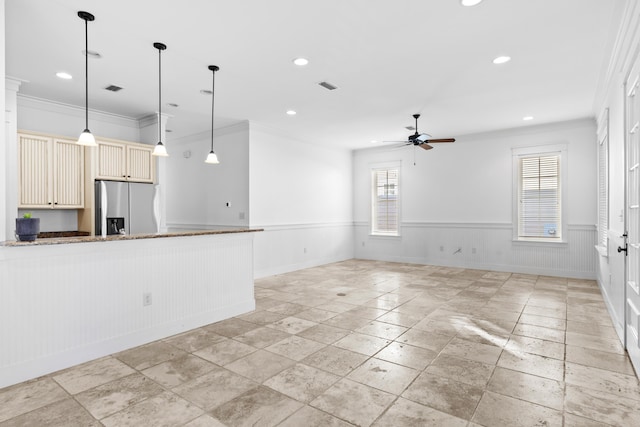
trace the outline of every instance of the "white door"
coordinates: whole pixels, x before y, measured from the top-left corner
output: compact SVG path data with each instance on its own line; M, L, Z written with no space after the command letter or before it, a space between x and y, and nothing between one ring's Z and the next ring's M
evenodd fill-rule
M640 326L640 276L639 272L640 258L640 59L636 59L625 85L626 101L626 119L625 123L626 139L626 216L627 244L619 249L626 250L626 280L625 291L626 303L625 307L626 333L626 348L637 373L640 372L640 342L639 338Z

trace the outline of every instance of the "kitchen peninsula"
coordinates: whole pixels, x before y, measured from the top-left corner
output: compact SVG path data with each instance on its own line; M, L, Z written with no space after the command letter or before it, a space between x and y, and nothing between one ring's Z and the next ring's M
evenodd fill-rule
M179 333L253 310L255 306L253 279L253 235L261 229L226 229L143 235L40 239L33 242L5 242L0 245L0 340L4 349L0 354L0 388Z

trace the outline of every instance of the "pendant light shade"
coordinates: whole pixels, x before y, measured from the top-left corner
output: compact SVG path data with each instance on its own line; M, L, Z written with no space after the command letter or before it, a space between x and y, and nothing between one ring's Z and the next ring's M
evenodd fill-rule
M158 142L154 148L152 155L157 156L163 157L167 157L168 154L164 145L161 140L162 139L161 122L162 118L161 113L161 95L162 91L161 68L161 52L167 48L165 44L157 42L152 45L158 50L158 59L159 82L158 99Z
M212 71L212 94L211 123L211 150L207 156L205 163L212 164L219 164L219 161L214 151L213 147L214 125L214 110L215 88L215 73L219 70L219 66L211 65L207 68Z
M91 133L88 127L88 61L89 57L88 42L88 21L94 21L95 17L90 13L83 11L78 11L78 16L85 21L85 129L80 135L77 144L85 146L97 146L94 136Z

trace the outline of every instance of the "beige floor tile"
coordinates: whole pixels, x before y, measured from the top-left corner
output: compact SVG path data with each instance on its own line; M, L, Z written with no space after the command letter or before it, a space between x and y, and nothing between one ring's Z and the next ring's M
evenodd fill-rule
M162 387L139 373L136 373L111 382L91 389L78 394L75 397L78 402L97 419L101 419L148 398L158 395L164 391Z
M347 378L372 387L397 395L401 394L404 390L418 375L420 371L375 358L371 358L365 362L349 374Z
M564 385L562 382L520 372L497 367L487 387L487 390L507 396L513 397L557 410L563 410L564 394Z
M415 369L422 370L439 354L430 350L412 346L394 341L375 355L376 358L384 360L411 368Z
M430 374L448 378L471 385L484 388L490 378L495 367L491 365L447 355L441 353L424 371Z
M333 312L338 313L343 313L357 307L357 305L344 303L339 301L330 301L330 302L316 306L315 308Z
M115 354L116 358L137 370L142 370L147 368L177 357L184 356L186 352L163 341L157 341L146 345L128 350Z
M419 347L438 353L447 345L452 338L452 336L437 334L415 329L411 329L396 339L396 341L401 343Z
M550 341L559 343L564 344L565 338L565 331L561 330L555 329L539 326L518 323L514 329L513 334L518 335Z
M204 414L199 417L184 425L184 427L227 427L219 421L207 414Z
M606 318L601 322L607 322L604 324L589 322L567 321L567 332L579 333L579 334L599 336L605 338L613 339L617 338L616 332L611 323L610 318Z
M564 427L609 427L610 425L593 420L568 413L564 413Z
M335 314L337 313L326 310L316 308L312 308L298 313L297 312L296 317L314 322L319 323L323 322L337 315Z
M176 394L206 410L210 410L225 403L252 388L256 387L258 384L239 375L222 368L217 368L206 374L172 389Z
M308 309L308 307L303 305L290 303L288 302L284 302L277 306L272 307L267 310L271 312L276 313L287 316L293 316L300 312Z
M290 334L296 334L317 325L318 323L296 317L290 316L273 323L267 326L270 328L276 329Z
M98 427L102 425L96 420L79 404L71 398L62 400L23 414L2 423L2 427L63 427Z
M228 369L236 373L244 376L260 383L277 374L287 368L295 364L293 360L269 352L264 350L259 350L224 366Z
M259 348L263 348L273 344L291 336L291 334L275 329L268 327L261 327L237 336L233 339L244 344Z
M405 327L412 327L417 323L423 318L420 316L407 313L403 313L394 311L390 311L385 314L381 316L376 319L378 321L392 324Z
M456 337L451 340L444 348L441 353L444 355L451 355L492 365L496 364L502 351L501 347L461 339Z
M391 341L385 339L357 333L352 333L334 343L334 346L349 350L369 356L373 355L388 345Z
M341 313L323 322L323 324L340 328L348 330L353 331L368 324L370 321L369 319L362 317L347 312L345 313Z
M232 337L243 334L259 327L259 325L254 323L249 322L236 318L231 318L226 320L215 323L204 327L206 329L220 335L231 338Z
M459 418L467 420L471 418L482 395L482 388L473 386L446 378L423 372L408 388L402 395L402 397L410 400L436 409Z
M206 373L214 369L215 365L203 359L190 354L186 354L142 371L143 374L152 379L166 388L172 388Z
M132 368L128 366L119 360L112 357L106 357L74 367L53 375L53 379L71 394L76 394L89 389L129 375L135 372ZM142 352L146 352L146 349L137 348Z
M257 425L267 427L275 426L302 407L303 404L269 388L260 386L252 389L213 410L211 415L226 425L235 426L245 426L249 427Z
M358 306L358 307L351 309L344 314L350 314L365 318L371 320L377 319L379 317L389 312L387 310L374 308L363 306Z
M331 344L335 342L344 337L350 333L349 331L344 329L322 324L319 324L303 331L298 334L298 336L320 342L326 344Z
M504 328L503 326L497 324L493 321L480 320L476 319L472 319L464 324L457 324L457 337L470 341L478 342L483 344L492 345L499 347L504 347L507 343L511 335L511 331L515 325L515 324L508 328Z
M387 408L395 399L394 395L358 383L347 379L342 379L335 384L314 400L309 404L312 406L335 415L340 418L357 425L362 426L370 426Z
M463 427L467 426L467 421L450 415L432 408L411 401L406 399L400 398L393 404L385 414L376 421L373 425L377 427L404 427L427 426L458 427Z
M566 362L565 367L565 382L574 386L586 387L617 395L635 398L636 400L640 401L640 387L638 379L635 375L629 375L577 364Z
M266 310L257 310L237 317L240 319L263 326L276 322L286 317L286 315L272 312Z
M323 349L304 359L302 363L327 371L340 376L345 376L357 367L367 360L368 356L358 353L333 346L328 346Z
M533 354L525 353L515 353L505 350L501 355L499 360L497 366L547 378L562 382L564 378L564 362L560 360L550 358Z
M47 377L35 380L0 389L0 423L3 421L65 399L68 395L63 388L51 379Z
M193 352L226 340L226 338L211 331L203 328L199 328L179 335L174 336L164 341L178 348L187 352Z
M567 329L567 321L563 319L558 319L550 317L541 316L530 314L521 314L519 321L520 323L530 325L537 326L554 329L561 330L563 331Z
M542 406L505 396L490 392L485 392L479 404L473 417L472 421L484 426L529 426L562 427L563 423L562 412L558 411Z
M143 426L167 426L184 424L202 415L203 411L195 405L169 392L167 392L143 401L106 418L100 421L107 427Z
M587 348L566 345L566 361L579 364L598 368L630 375L635 375L635 372L627 355L621 355Z
M624 355L625 351L620 342L617 338L604 338L597 336L583 334L571 332L566 332L566 344L596 350L604 351L612 353Z
M523 310L523 314L529 314L541 316L549 317L566 320L566 310L549 308L535 306L531 305L527 305Z
M568 383L566 387L565 407L565 411L572 414L616 426L635 426L640 425L640 402L635 400L592 389L581 387L576 387Z
M298 427L302 426L309 427L351 427L353 424L348 423L319 410L309 406L305 406L303 407L280 424L279 427Z
M203 349L194 353L197 356L221 366L228 364L257 350L257 348L232 340L228 340Z
M302 364L298 364L285 370L264 382L265 385L296 400L307 403L315 398L340 379L339 376Z
M504 350L515 353L529 353L560 360L564 360L564 344L528 337L516 335L512 335Z
M327 346L322 343L297 336L291 336L264 349L266 350L294 360L299 361Z
M360 328L358 328L355 332L366 334L389 340L393 340L407 331L408 328L383 322L373 321L368 324Z

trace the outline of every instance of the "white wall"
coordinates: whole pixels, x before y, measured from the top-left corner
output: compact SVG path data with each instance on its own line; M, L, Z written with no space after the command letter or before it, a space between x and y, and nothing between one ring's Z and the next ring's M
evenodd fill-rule
M260 277L346 259L353 258L352 191L352 155L350 151L318 147L277 133L272 130L252 124L250 131L250 188L251 226L265 228L264 232L257 234L255 240L255 275Z
M438 144L431 152L409 146L398 149L380 148L356 151L354 158L354 217L356 225L355 257L364 258L471 267L576 277L595 277L595 255L594 251L596 212L596 168L595 123L590 119L580 120L460 137L452 144ZM568 204L567 209L568 244L525 244L512 241L513 192L512 187L512 148L555 144L566 143L568 147ZM401 161L401 237L393 238L369 236L371 180L370 166L386 161Z
M216 130L214 136L214 149L221 164L214 165L203 163L211 147L210 132L171 142L171 155L166 160L166 177L167 223L169 230L190 229L209 229L227 227L249 226L249 126L247 121L240 124Z

